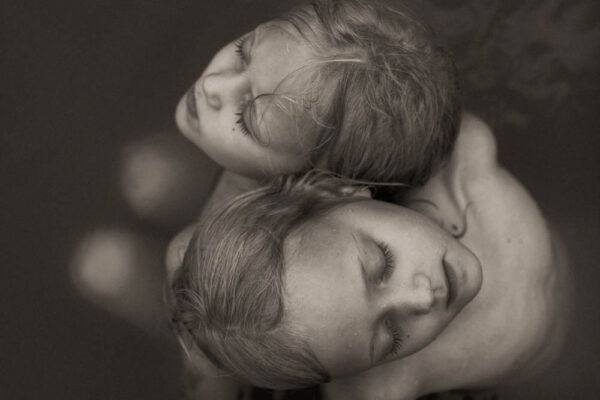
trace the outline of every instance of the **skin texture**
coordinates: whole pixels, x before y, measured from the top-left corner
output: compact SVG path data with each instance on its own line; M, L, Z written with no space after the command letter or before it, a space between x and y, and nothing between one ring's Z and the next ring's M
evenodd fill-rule
M236 195L258 187L258 182L266 176L296 171L306 168L306 162L303 152L304 140L299 134L298 124L289 112L285 112L267 100L256 102L256 118L249 118L251 108L247 107L250 100L262 94L284 93L299 83L292 74L309 60L308 47L284 30L273 25L263 24L247 35L241 47L241 57L235 42L229 43L217 52L200 77L178 103L175 118L179 129L188 139L225 168L216 187L202 212L207 213L216 205ZM242 386L234 380L225 377L216 379L210 377L223 375L206 361L196 363L196 372L195 393L204 397L231 399L237 398L237 388ZM172 239L166 254L166 267L169 278L179 266L195 227L191 224ZM248 135L239 124L241 111L247 128L251 129L255 135ZM202 355L193 353L192 358L203 359ZM285 53L286 57L274 57ZM191 103L192 111L186 103Z
M478 389L522 380L542 369L556 356L564 338L570 312L571 286L567 260L560 242L552 232L530 195L510 174L497 165L495 141L488 127L477 118L467 115L463 120L459 138L451 162L422 188L413 191L407 202L409 206L429 217L438 224L461 232L459 241L476 255L482 265L483 283L479 292L432 343L408 357L378 366L360 374L335 380L324 388L329 399L412 399L425 394L459 388Z
M288 92L298 93L302 83L302 67L308 64L311 56L308 46L284 29L272 23L261 24L253 31L243 36L237 43L230 43L217 52L200 77L180 101L176 110L176 121L179 128L186 137L227 170L255 179L304 169L306 162L303 143L302 130L295 119L290 102L285 96ZM244 126L254 134L244 132L240 119L244 122ZM259 96L276 93L281 96Z
M432 222L421 222L423 229L433 223L458 238L459 242L477 257L482 267L483 277L481 288L475 297L448 323L432 342L414 353L396 361L387 362L358 374L336 379L324 387L326 397L333 399L413 399L424 394L459 388L478 389L521 380L542 369L555 357L562 344L571 311L570 301L572 288L565 249L550 229L532 198L518 182L497 164L495 140L488 127L476 117L467 114L463 119L460 135L451 160L446 167L421 188L414 190L408 198L406 205L428 218ZM234 196L244 191L238 177L223 175L228 184L220 184L216 191L217 197ZM423 305L423 281L412 279L415 301L409 304ZM190 238L183 234L174 241L170 251L187 243ZM328 223L345 223L344 210L340 209ZM315 240L299 232L295 240ZM356 278L349 275L336 278L352 281ZM291 249L291 255L301 258L302 254ZM173 269L181 261L172 257ZM329 226L329 230L342 228ZM443 237L438 231L434 236ZM432 257L427 251L423 256ZM343 339L354 339L349 335Z
M286 263L286 309L288 322L308 339L310 346L332 377L345 376L409 355L430 344L477 293L481 286L481 267L475 255L452 236L429 219L409 209L374 200L363 200L344 205L316 221L311 221L287 239L284 252Z

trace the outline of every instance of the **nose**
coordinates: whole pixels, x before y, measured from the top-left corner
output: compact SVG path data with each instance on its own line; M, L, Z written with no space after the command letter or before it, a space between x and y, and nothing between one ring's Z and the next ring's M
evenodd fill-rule
M222 90L222 84L223 78L217 73L207 74L202 80L201 85L202 92L205 98L208 105L215 110L219 110L222 106L222 97L219 91Z
M386 302L388 306L394 308L395 311L405 315L422 315L427 314L432 310L435 303L435 295L430 278L423 274L418 273L407 281L405 285L390 287L387 296Z
M241 98L246 86L245 78L242 75L227 71L219 72L210 73L203 77L201 83L201 89L209 107L219 111L227 102L234 101Z
M431 281L425 274L416 274L413 279L413 287L414 289L409 292L410 294L408 302L408 306L415 314L427 314L432 308L435 302L435 296Z

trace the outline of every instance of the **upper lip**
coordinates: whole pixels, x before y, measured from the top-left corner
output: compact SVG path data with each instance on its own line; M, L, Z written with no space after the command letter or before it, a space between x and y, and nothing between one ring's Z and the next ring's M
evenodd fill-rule
M447 286L447 304L446 302L447 309L451 305L454 300L456 296L456 287L455 289L456 279L455 272L452 266L443 259L442 263Z

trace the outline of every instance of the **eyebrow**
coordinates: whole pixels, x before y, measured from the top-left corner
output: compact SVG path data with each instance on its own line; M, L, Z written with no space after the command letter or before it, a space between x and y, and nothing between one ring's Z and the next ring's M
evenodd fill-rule
M372 332L369 344L369 353L370 363L372 367L374 365L375 357L375 349L376 333L376 329L372 329ZM363 280L365 287L365 291L368 295L370 291L369 286L370 279L360 256L360 250L358 259L361 269ZM360 244L358 239L354 233L352 233L352 237L357 247L364 250Z

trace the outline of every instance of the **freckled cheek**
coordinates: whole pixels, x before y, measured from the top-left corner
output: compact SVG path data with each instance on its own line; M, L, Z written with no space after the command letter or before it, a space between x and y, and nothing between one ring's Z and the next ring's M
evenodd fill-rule
M217 157L217 162L226 162L241 158L247 158L248 156L247 152L244 146L235 139L235 135L239 132L235 132L219 130L217 126L206 126L202 133L198 139L198 143L202 150L210 156Z
M443 312L444 313L434 314L421 320L417 326L412 326L410 330L406 334L405 340L407 349L417 349L426 346L434 340L444 331L451 319L451 315L447 313Z
M351 365L357 366L365 364L365 340L363 340L357 331L348 330L348 331L342 333L338 341L342 343L339 359L340 363L347 363Z
M239 127L236 123L237 119L233 112L215 111L208 109L203 113L200 119L200 128L203 136L212 142L217 142L226 143L232 141L237 134L242 135Z

